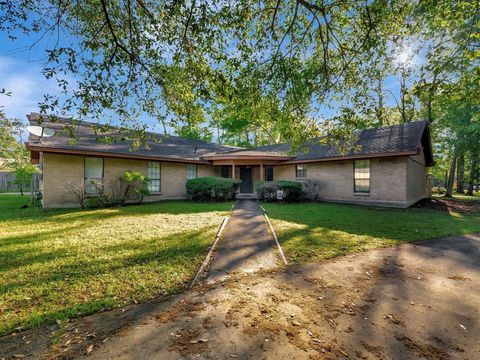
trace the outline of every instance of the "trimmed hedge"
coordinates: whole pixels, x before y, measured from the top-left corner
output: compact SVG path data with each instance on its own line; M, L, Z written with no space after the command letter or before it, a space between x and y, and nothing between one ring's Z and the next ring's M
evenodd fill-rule
M302 192L303 188L303 183L298 181L278 180L272 181L258 181L256 184L256 190L259 200L264 201L277 201L277 190L281 190L284 192L283 201L292 202L301 201L303 196Z
M188 179L186 185L187 195L190 200L195 201L226 201L235 199L235 196L241 182L240 180L227 178L213 177L199 177L201 178Z

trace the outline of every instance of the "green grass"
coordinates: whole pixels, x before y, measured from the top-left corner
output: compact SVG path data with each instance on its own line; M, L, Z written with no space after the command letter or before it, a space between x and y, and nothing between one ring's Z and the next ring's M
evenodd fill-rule
M467 200L480 201L480 192L475 192L474 191L473 196L462 194L454 193L452 194L452 198L446 198L444 196L444 195L433 194L432 197L436 198L441 199L445 198L446 199L461 200Z
M305 263L374 248L389 246L424 239L442 236L480 232L480 214L472 215L466 215L421 209L393 209L326 203L304 203L300 204L264 204L287 257L294 263Z
M230 208L232 203L214 203L202 204L183 201L173 201L118 208L87 210L57 210L47 211L36 208L19 209L21 205L28 204L30 198L3 194L0 198L0 334L8 333L18 326L27 328L54 321L125 305L137 301L143 301L163 295L180 291L193 277L204 257L222 220Z

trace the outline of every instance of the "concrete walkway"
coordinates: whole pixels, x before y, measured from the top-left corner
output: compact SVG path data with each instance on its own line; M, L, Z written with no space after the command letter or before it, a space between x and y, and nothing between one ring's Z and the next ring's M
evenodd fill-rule
M230 220L224 232L223 238L219 243L206 280L209 284L224 280L231 274L236 273L251 273L263 269L270 269L277 266L277 258L274 251L275 243L272 235L268 232L264 218L259 205L255 202L251 200L240 200L233 212Z

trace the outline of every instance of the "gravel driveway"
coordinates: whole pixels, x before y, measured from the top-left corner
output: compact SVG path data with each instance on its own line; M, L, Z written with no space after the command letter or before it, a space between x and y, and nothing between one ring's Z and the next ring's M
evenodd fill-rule
M480 235L466 235L419 242L352 255L325 262L234 276L224 282L200 286L168 301L138 305L94 315L69 323L58 340L58 345L49 350L49 357L79 357L83 355L95 359L229 359L476 359L480 358L480 343L477 338L480 331ZM19 352L34 357L49 348L51 342L49 332L42 338L41 329L0 340L0 349L8 351L4 356ZM37 345L24 345L28 339L36 341Z

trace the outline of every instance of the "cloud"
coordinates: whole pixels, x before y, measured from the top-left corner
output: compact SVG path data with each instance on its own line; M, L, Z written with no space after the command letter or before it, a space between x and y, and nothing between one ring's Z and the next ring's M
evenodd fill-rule
M45 79L42 73L42 66L38 63L33 63L26 60L4 56L0 56L0 80L1 78L0 88L5 88L6 92L11 92L11 96L0 95L0 107L5 113L7 117L14 118L25 119L25 115L31 112L38 112L39 108L38 103L43 100L43 95L47 93L54 94L60 93L54 80L49 80Z

